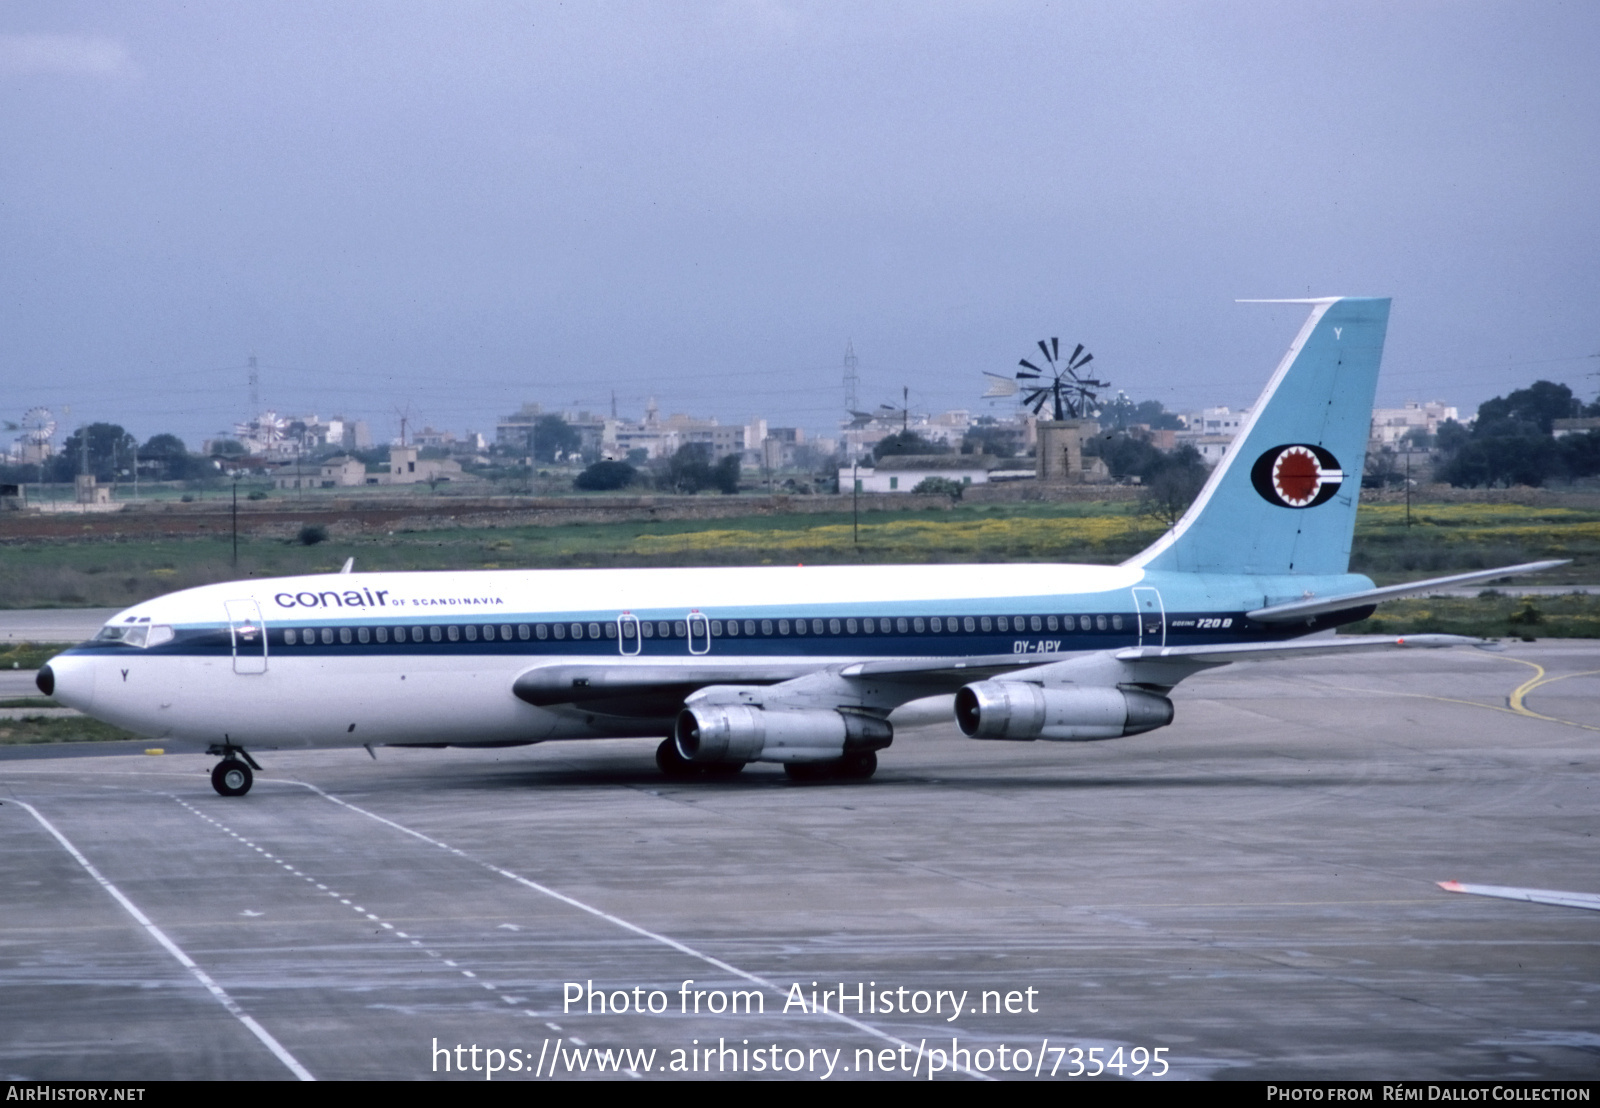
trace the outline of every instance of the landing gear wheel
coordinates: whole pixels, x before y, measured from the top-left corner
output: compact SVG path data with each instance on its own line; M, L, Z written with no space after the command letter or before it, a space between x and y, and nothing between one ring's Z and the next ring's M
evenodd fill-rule
M672 738L666 738L657 748L655 758L657 766L663 774L670 778L685 778L695 776L699 768L683 758L677 749L675 742Z
M848 755L835 764L835 776L844 780L866 780L873 776L877 767L877 756L873 750L860 753Z
M229 758L217 764L211 773L211 781L216 792L223 796L243 796L249 791L253 783L253 775L249 766L241 761Z
M828 779L832 774L835 763L831 762L788 762L783 764L785 773L790 780L798 782L814 782Z
M876 753L871 751L847 755L834 761L799 763L786 763L784 769L789 778L797 782L814 782L828 780L866 780L873 776L877 767Z

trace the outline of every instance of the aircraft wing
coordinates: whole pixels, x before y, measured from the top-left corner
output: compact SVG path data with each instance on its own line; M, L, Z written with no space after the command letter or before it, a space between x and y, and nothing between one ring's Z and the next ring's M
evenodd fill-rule
M1120 662L1174 660L1211 664L1221 664L1402 648L1423 649L1463 646L1493 647L1491 640L1446 634L1421 634L1401 636L1376 635L1354 636L1319 636L1279 643L1247 643L1232 645L1206 645L1167 647L1133 647L1111 652Z
M1549 560L1436 578L1379 588L1327 598L1312 598L1260 608L1246 613L1250 619L1268 623L1291 622L1323 614L1371 605L1383 601L1424 594L1443 588L1463 586L1491 581L1499 578L1543 571L1567 564L1569 560Z

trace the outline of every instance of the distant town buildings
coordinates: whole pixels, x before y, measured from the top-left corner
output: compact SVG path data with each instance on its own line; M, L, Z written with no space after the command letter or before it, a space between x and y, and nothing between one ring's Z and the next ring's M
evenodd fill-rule
M1459 421L1457 409L1437 401L1424 404L1412 401L1397 409L1385 408L1374 409L1370 441L1378 447L1393 447L1414 431L1429 437L1436 435L1440 424L1449 421Z

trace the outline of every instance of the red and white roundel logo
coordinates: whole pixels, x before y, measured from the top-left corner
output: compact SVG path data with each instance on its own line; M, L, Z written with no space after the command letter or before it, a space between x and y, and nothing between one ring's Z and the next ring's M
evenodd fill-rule
M1324 503L1337 492L1345 477L1335 457L1328 450L1309 444L1286 444L1271 448L1260 455L1251 470L1252 484L1263 498L1278 506L1297 509L1309 508Z

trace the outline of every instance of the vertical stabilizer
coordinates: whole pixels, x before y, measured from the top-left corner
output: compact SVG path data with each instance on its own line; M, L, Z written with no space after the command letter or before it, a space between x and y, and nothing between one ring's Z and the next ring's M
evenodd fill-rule
M1272 574L1334 574L1347 572L1376 385L1390 304L1387 298L1333 298L1307 301L1312 313L1256 403L1250 417L1186 514L1170 532L1126 564L1153 570Z

